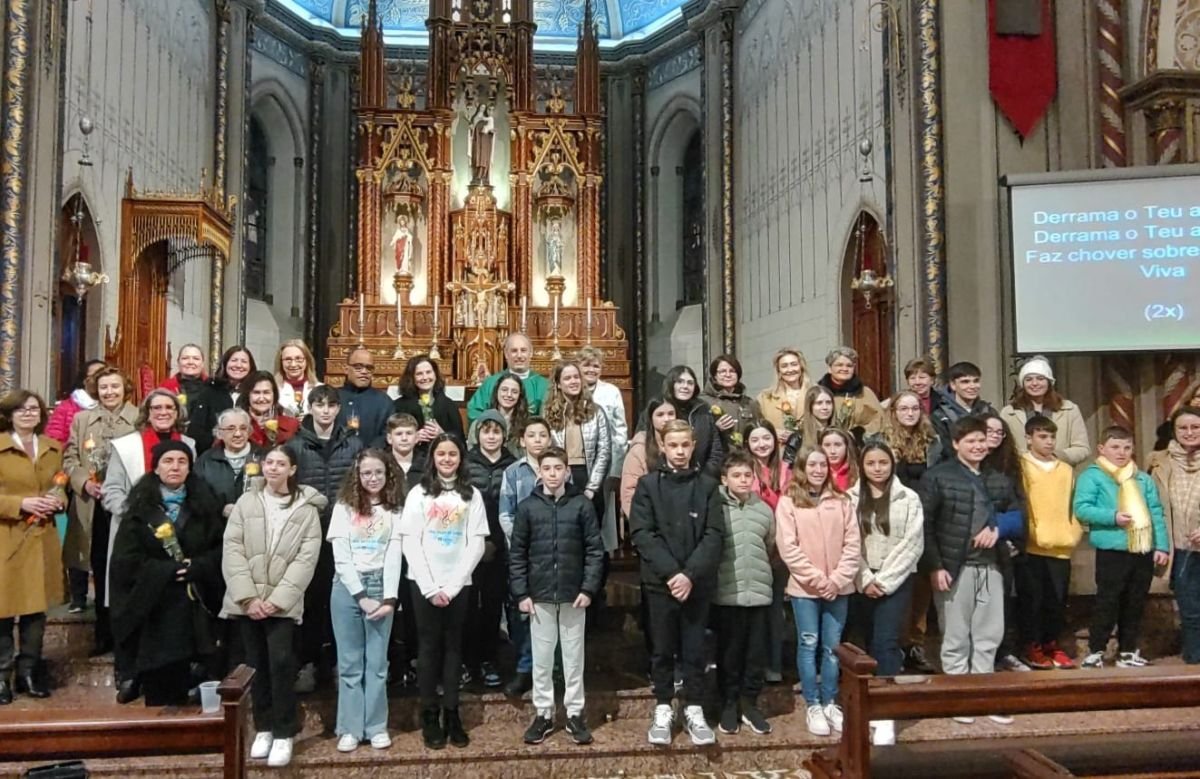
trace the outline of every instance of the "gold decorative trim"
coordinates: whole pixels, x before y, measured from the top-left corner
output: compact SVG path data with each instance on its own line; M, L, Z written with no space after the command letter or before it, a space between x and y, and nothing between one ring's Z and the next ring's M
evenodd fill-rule
M29 163L27 96L30 83L30 49L32 37L29 21L29 0L7 0L6 5L2 104L3 108L3 131L0 141L0 218L4 226L0 240L0 391L16 388L20 381L19 331L21 322L22 272L27 237L28 217L25 200Z
M217 36L215 129L214 136L214 164L215 168L214 187L224 195L226 188L228 162L227 157L228 108L229 98L229 72L230 28L232 13L229 0L217 0L216 5L218 24Z
M923 351L932 360L939 371L945 366L946 337L945 254L945 213L943 171L943 124L941 112L940 0L919 0L917 12L917 35L919 50L920 201L921 207L921 264L924 287Z
M730 354L736 352L736 337L734 227L734 123L733 114L734 92L733 60L734 52L734 14L725 12L720 20L721 74L721 140L722 148L721 171L722 203L721 213L722 227L722 292L723 348L725 353Z
M317 270L319 262L319 228L321 193L320 171L321 162L323 108L322 104L325 64L314 59L310 66L309 97L309 124L310 136L309 159L309 196L308 251L305 284L306 307L305 314L305 333L307 344L318 346L318 313Z
M649 372L648 355L649 309L646 291L646 283L648 275L645 221L647 191L645 185L646 152L644 134L646 106L646 72L643 67L633 74L632 83L634 158L634 274L635 341L637 352L635 382L638 404L646 402L647 392L646 380Z

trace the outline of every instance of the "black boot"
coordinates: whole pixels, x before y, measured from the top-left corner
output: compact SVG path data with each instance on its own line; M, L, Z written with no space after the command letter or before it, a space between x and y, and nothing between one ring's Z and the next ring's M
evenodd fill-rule
M138 699L141 695L140 684L136 678L122 680L119 684L116 699L119 704L128 704Z
M463 727L458 709L443 709L443 727L450 743L457 748L464 748L468 746L470 742L469 737Z
M0 679L0 705L7 705L13 703L13 693L10 683L7 678Z
M15 688L16 692L25 694L33 698L42 699L50 697L50 691L42 684L38 682L32 673L26 674L18 674L15 684Z
M440 721L439 712L436 708L427 708L422 711L422 735L424 743L427 749L440 750L446 746L446 736Z

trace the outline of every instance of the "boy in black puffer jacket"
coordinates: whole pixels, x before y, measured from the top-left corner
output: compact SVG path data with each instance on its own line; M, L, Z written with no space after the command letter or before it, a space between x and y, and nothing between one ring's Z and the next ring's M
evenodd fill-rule
M653 651L651 664L656 707L648 737L650 744L670 745L675 719L671 704L674 694L675 661L678 655L683 680L682 697L686 727L695 744L711 744L716 740L701 708L704 669L704 637L723 547L723 503L716 480L698 471L692 464L695 444L692 428L683 420L670 421L662 431L664 463L659 469L640 478L632 501L630 518L631 538L640 558L642 582L647 600Z
M532 615L531 634L533 661L533 703L537 714L525 734L525 743L540 744L553 729L555 649L561 644L564 679L564 707L567 712L567 730L577 744L589 744L593 738L583 718L584 694L583 676L586 611L601 585L605 549L592 502L576 488L565 484L569 470L565 451L552 446L539 456L539 486L519 505L514 523L510 556L511 590L521 612Z
M468 444L467 465L471 483L481 493L487 514L489 530L483 558L475 570L470 595L468 626L464 633L463 655L467 670L463 678L468 681L468 674L477 671L484 685L489 688L498 688L503 682L496 665L500 621L507 594L507 553L504 533L499 522L499 499L505 469L517 460L505 446L507 438L507 423L499 411L490 408L480 416L473 430L475 438Z
M339 488L353 466L354 458L363 447L363 438L336 422L341 408L337 389L323 384L311 390L308 400L310 412L303 418L299 431L285 446L293 455L297 467L295 478L298 484L315 488L329 501L321 513L322 545L313 579L305 592L304 619L298 632L301 665L296 684L296 693L310 693L316 688L317 664L332 665L335 655L332 650L332 627L329 614L334 569L332 547L325 539Z

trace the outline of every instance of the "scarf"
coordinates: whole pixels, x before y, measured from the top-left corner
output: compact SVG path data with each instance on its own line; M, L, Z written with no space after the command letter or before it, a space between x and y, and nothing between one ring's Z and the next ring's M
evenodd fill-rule
M1131 461L1119 469L1103 456L1096 459L1097 466L1118 484L1118 513L1124 513L1132 517L1132 522L1126 527L1128 552L1143 554L1153 551L1153 534L1150 510L1137 479L1138 470L1135 462Z
M248 443L239 452L235 452L225 449L226 460L235 472L241 472L252 450L252 446Z
M1171 510L1172 523L1176 530L1177 538L1190 532L1200 526L1200 453L1188 453L1177 441L1173 440L1168 443L1167 452L1174 466L1174 473L1170 476L1168 497Z
M848 458L837 465L830 465L830 472L834 482L841 491L845 492L851 487L851 481L850 462Z
M182 506L186 498L187 494L186 486L182 486L178 489L172 490L164 486L161 487L162 497L162 503L165 514L172 525L176 524L179 517Z
M176 441L181 441L181 436L178 432L173 430L168 433L160 433L154 430L151 426L148 425L141 431L145 468L148 471L152 470L152 464L153 460L152 451L155 446L167 440Z
M857 373L846 382L842 384L837 384L830 374L826 373L817 383L829 390L836 398L851 397L855 398L860 397L863 393L864 385Z

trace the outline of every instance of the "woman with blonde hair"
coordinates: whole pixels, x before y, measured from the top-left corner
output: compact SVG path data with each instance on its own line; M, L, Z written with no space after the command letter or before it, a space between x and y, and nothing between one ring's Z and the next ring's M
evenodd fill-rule
M927 468L939 461L941 447L939 438L928 416L923 410L922 399L914 390L903 390L892 397L888 402L880 434L895 456L895 476L902 484L911 489L916 489L921 477Z
M790 466L795 462L797 450L805 446L816 447L821 432L835 423L833 419L836 401L832 392L821 385L813 385L806 391L801 409L802 417L798 428L786 440L782 455L784 462Z
M773 361L776 377L775 384L761 391L756 398L762 417L771 422L777 432L781 446L786 444L793 433L798 431L805 415L804 406L811 383L807 363L801 351L791 347L784 347L775 354Z
M281 344L275 358L274 367L274 377L279 390L279 405L286 415L300 419L304 416L309 393L320 383L315 370L315 359L310 349L305 342L299 339L290 339Z
M602 489L612 455L610 423L604 410L592 400L590 392L585 391L582 372L578 364L571 362L558 363L552 377L551 388L543 411L550 428L552 443L566 451L573 485L579 488L594 505L598 517L604 516L604 495Z

